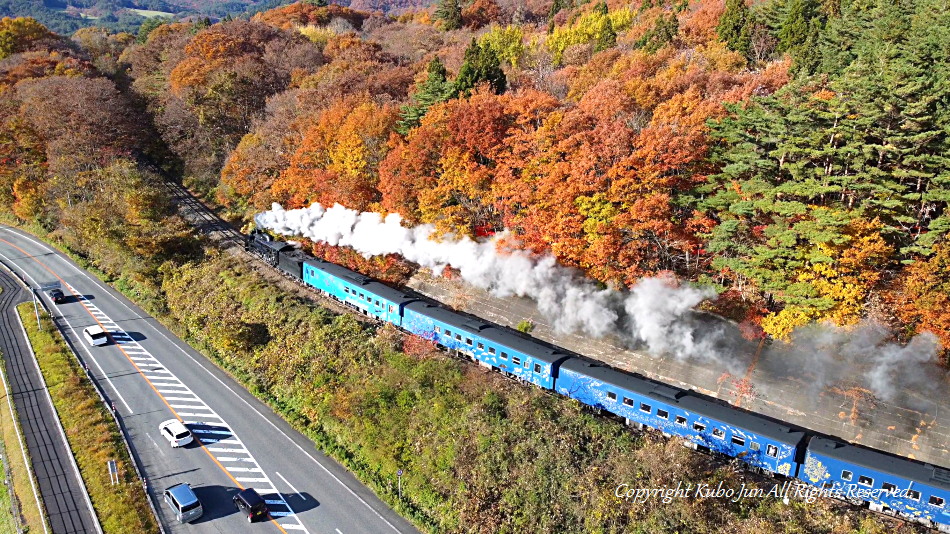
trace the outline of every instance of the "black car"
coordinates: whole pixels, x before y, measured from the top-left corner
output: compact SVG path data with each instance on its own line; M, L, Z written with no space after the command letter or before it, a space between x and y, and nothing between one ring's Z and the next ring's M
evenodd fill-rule
M65 302L66 298L65 294L61 289L57 288L52 288L47 293L50 299L56 304Z
M247 488L237 494L233 498L233 502L238 511L246 515L249 522L253 522L256 518L266 517L268 513L268 509L265 500L252 488Z

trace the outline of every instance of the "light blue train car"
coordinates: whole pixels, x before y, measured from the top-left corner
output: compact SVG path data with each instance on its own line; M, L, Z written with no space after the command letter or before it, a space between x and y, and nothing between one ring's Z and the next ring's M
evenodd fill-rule
M406 330L466 356L481 364L546 389L553 389L558 364L569 357L509 329L492 325L422 301L407 303L404 309L402 326Z
M625 418L631 425L652 427L670 435L682 437L693 447L706 449L740 459L756 467L784 475L795 476L797 471L796 451L805 438L804 432L794 430L782 424L738 410L702 396L621 372L583 359L573 358L561 363L556 382L556 392Z
M813 437L809 442L804 463L797 478L824 489L828 492L850 500L867 502L872 510L883 512L893 511L929 526L937 526L941 532L950 532L950 510L947 505L950 500L950 470L893 456L873 450L821 437Z
M365 315L400 326L402 311L405 305L419 298L395 289L341 266L317 259L310 259L303 263L303 282L323 292L327 295L343 303L360 311Z

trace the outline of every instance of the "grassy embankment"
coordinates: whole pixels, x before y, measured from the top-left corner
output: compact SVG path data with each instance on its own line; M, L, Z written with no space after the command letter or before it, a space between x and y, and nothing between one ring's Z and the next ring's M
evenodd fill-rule
M0 442L0 452L3 456L0 466L0 474L4 479L4 483L0 484L0 534L12 534L17 532L17 519L14 513L14 502L18 508L22 528L28 532L42 532L45 515L38 504L31 473L27 464L29 457L28 451L24 451L25 444L21 442L16 409L7 393L10 389L4 373L2 388L0 392ZM9 470L9 481L6 480L7 472L4 467ZM12 485L12 494L8 491Z
M107 409L101 402L92 384L87 380L77 361L47 316L42 317L42 330L38 330L31 304L25 303L17 307L36 355L42 373L94 507L105 534L134 534L157 531L157 525L147 501L146 493L137 477L118 429ZM106 467L107 461L115 459L117 463L121 480L119 484L111 485Z

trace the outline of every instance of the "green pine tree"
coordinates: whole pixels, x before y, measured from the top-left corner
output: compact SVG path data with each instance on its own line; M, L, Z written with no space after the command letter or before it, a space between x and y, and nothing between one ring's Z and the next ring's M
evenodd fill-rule
M787 12L778 32L778 52L792 51L806 42L812 34L816 24L820 23L817 0L790 0Z
M412 95L412 104L407 105L402 108L402 119L397 125L397 132L406 135L412 129L418 126L430 107L437 103L445 101L452 97L454 90L453 84L447 81L447 73L444 65L439 58L434 58L429 64L427 68L428 75L426 80L417 87Z
M608 16L605 20L604 28L598 37L594 51L598 52L612 48L616 45L617 34L612 25L612 22Z
M744 0L727 0L725 10L717 26L717 33L730 49L741 53L749 59L751 52L751 36L753 24L753 17Z
M464 60L454 83L454 95L468 96L475 87L482 83L487 83L492 91L497 94L503 93L507 85L507 80L496 53L488 46L481 47L474 38L464 54Z
M461 8L459 0L439 0L435 13L435 18L442 22L442 27L448 31L462 28L462 19Z

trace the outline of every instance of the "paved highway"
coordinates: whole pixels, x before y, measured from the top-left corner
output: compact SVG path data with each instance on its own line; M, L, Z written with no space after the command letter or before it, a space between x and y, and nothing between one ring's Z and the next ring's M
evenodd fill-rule
M163 489L179 482L190 483L204 506L204 515L189 525L179 525L163 502L159 507L160 519L168 532L210 533L269 532L324 534L388 534L416 532L414 527L391 510L338 464L322 455L307 438L297 432L224 373L111 288L81 270L73 262L33 236L16 229L0 226L0 259L25 276L34 287L59 282L67 296L67 302L51 307L66 321L69 340L91 364L92 372L113 399L131 437L133 452L147 476L149 493L160 502ZM272 519L251 525L231 505L231 496L246 487L253 487L268 500ZM175 450L157 433L160 422L177 417L186 422L200 442ZM83 328L98 324L110 331L112 340L108 346L91 347L80 337Z

